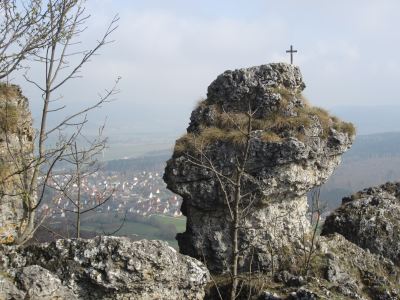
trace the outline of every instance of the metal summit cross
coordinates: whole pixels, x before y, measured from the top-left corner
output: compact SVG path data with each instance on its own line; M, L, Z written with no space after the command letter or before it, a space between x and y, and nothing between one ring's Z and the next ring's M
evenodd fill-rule
M293 50L293 46L291 44L290 49L291 50L286 50L286 53L290 53L290 63L293 64L293 53L297 53L297 50Z

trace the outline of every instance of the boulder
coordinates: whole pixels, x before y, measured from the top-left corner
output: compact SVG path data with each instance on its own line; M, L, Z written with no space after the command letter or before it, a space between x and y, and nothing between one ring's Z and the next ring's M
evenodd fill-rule
M209 272L202 263L192 258L178 253L165 242L144 240L134 241L120 237L97 237L89 240L78 239L72 240L60 240L50 243L32 245L20 249L10 246L3 246L0 250L0 273L7 287L3 292L2 299L140 299L204 299L204 287L209 279Z
M396 264L400 266L400 183L389 183L389 182L377 187L367 188L353 195L342 200L342 206L327 217L322 231L322 235L334 233L338 233L342 235L347 239L362 248L367 249L371 252L385 257L390 259Z
M362 300L373 299L400 300L400 268L394 264L391 260L379 255L374 254L357 246L337 233L317 238L316 247L313 253L310 266L307 272L297 270L301 265L292 265L272 276L268 274L253 273L251 282L244 281L242 292L239 296L240 300L250 299L269 300L320 299L355 299ZM219 290L223 295L223 299L228 298L226 295L229 290L229 279L226 286L219 286ZM213 289L205 295L207 300L220 299ZM298 272L303 275L293 275Z

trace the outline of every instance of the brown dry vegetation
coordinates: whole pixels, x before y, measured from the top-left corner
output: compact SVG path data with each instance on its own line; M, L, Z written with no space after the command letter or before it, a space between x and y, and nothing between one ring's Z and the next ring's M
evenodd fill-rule
M6 103L4 106L0 107L0 127L3 131L11 133L16 132L18 128L18 121L20 117L20 114L17 107L13 105L9 104Z
M280 86L274 87L271 89L272 93L277 94L278 94L284 99L288 101L292 99L294 97L299 95L300 94L287 88L283 86L279 85Z
M216 127L207 127L202 129L200 134L197 135L192 133L188 133L177 140L174 150L177 153L181 153L185 151L190 150L203 149L204 147L217 141L229 141L235 144L243 144L245 139L245 135L239 130L229 130L229 131Z
M12 85L2 82L0 82L0 97L3 98L13 98L17 97L20 93L18 87L14 85Z
M330 115L328 111L318 107L314 107L308 104L308 102L301 94L297 94L285 88L280 87L273 88L272 92L281 94L281 99L278 111L272 112L266 119L251 118L245 113L234 113L222 111L222 107L215 107L216 114L213 126L201 128L199 134L188 133L176 141L175 152L181 153L190 149L202 148L217 141L231 142L234 144L242 144L246 139L246 133L249 122L251 121L251 127L253 131L258 130L262 131L259 136L263 141L276 143L281 142L283 138L281 134L290 130L294 136L303 142L306 137L303 130L313 125L313 119L317 117L322 127L321 138L328 139L331 128L347 134L352 137L355 133L355 128L353 124L341 121L339 118ZM299 106L294 108L295 115L289 116L285 115L285 110L293 97L300 98L304 106ZM207 105L206 100L202 100L197 106L203 106Z
M356 133L356 129L354 125L350 122L346 122L342 121L341 122L335 123L333 127L337 131L346 133L350 136L354 136Z
M20 113L15 105L10 104L8 100L17 98L20 93L17 87L13 85L9 85L5 83L0 83L0 129L6 132L16 132L17 130L18 121L20 117Z

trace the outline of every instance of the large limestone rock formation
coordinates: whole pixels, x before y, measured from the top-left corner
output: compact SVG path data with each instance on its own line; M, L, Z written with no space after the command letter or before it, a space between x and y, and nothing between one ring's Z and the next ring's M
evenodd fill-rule
M109 237L97 237L91 240L59 240L55 242L28 246L24 249L17 249L11 246L0 246L0 299L30 299L34 300L73 299L139 299L143 300L158 299L204 299L204 287L209 279L209 273L203 264L192 258L179 254L165 242L143 240L134 242L125 238Z
M373 253L383 256L390 259L400 267L400 183L387 183L380 186L365 189L349 197L344 198L340 207L326 219L323 229L322 234L325 235L333 233L339 233L349 240L362 248L367 249Z
M29 165L32 160L33 148L34 131L32 127L32 120L28 105L28 101L22 94L18 87L10 85L0 84L0 244L8 243L12 243L18 235L18 231L23 231L26 224L27 209L24 205L24 198L23 188L25 179L23 175L29 173L29 169L24 167L24 165ZM19 171L26 169L27 173Z
M301 94L305 86L299 69L291 65L280 63L224 72L209 86L207 98L193 111L187 134L177 141L172 158L168 161L164 177L168 188L183 197L182 212L187 218L186 231L177 236L181 253L204 260L211 272L218 273L227 271L232 251L231 244L232 223L226 199L231 197L234 189L225 178L234 178L238 159L242 162L246 143L243 133L247 130L250 120L252 125L244 176L241 183L241 192L244 197L240 208L243 218L239 232L239 243L241 252L240 269L245 271L251 265L254 270L266 270L283 263L280 259L290 259L291 245L299 245L299 240L307 234L308 226L306 193L314 187L324 183L339 163L341 155L350 147L354 136L354 127L331 116L324 110L310 106ZM250 119L246 113L254 115Z

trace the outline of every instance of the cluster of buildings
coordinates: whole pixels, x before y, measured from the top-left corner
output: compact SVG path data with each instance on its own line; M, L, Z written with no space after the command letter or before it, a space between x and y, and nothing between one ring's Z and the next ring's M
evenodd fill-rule
M99 212L113 212L118 213L123 212L127 212L143 216L149 216L155 214L160 214L174 217L178 217L182 215L180 211L181 199L170 191L166 189L166 185L162 179L162 174L158 172L142 171L135 173L126 174L118 172L104 172L98 171L81 178L81 183L79 188L76 180L71 180L72 175L55 175L48 182L49 189L46 192L46 200L44 205L42 205L42 210L51 210L51 216L64 218L69 211L76 211L78 195L80 190L80 206L82 211L92 208ZM65 192L59 191L65 189Z

